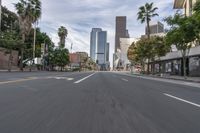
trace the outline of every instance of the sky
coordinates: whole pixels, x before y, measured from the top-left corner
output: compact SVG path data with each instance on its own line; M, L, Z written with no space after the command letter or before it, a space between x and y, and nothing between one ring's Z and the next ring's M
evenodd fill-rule
M143 5L147 2L154 2L154 6L158 8L157 12L159 16L152 19L153 22L159 21L163 22L163 18L173 14L175 12L173 9L173 0L41 0L42 4L42 16L39 21L39 26L43 32L45 32L52 38L53 42L57 45L59 41L59 38L57 34L57 31L60 26L65 26L68 30L68 36L66 40L66 48L70 49L71 43L73 43L73 52L79 51L83 51L89 54L90 46L90 33L92 28L101 28L106 31L107 31L108 35L108 41L110 44L110 61L112 64L112 54L114 53L115 33L115 20L116 16L127 16L127 28L129 31L130 37L134 37L137 38L144 34L145 28L145 24L141 24L137 19L138 8ZM2 5L15 12L14 3L16 3L20 0L2 0Z

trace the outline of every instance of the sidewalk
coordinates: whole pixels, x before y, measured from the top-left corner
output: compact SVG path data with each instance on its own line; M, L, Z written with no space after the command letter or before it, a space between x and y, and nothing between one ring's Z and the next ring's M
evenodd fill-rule
M191 82L200 83L200 77L187 77L187 79L186 79L182 76L167 75L163 76L155 75L151 75L141 74L128 72L127 74L139 76L151 77L155 78L159 78L168 79L177 80Z

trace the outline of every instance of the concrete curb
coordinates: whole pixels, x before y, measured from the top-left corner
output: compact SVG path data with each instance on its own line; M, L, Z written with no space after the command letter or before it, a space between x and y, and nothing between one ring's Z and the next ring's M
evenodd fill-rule
M165 77L155 76L140 74L134 74L128 73L126 74L138 76L148 77L160 79L168 79L181 81L192 82L196 83L200 83L200 80L196 80L186 79L182 79L171 77Z

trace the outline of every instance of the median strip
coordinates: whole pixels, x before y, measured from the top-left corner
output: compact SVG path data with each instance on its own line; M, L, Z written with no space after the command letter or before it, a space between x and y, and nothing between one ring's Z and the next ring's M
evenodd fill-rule
M81 82L94 75L95 73L92 74L79 80L73 83L77 84Z
M200 108L200 105L186 100L176 97L166 93L164 93L164 95L175 99L181 101L192 105Z

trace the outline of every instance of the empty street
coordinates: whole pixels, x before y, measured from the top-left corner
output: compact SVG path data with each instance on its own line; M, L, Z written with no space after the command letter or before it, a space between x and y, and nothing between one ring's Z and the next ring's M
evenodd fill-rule
M187 83L182 81L162 80L149 79L116 72L90 72L62 73L58 72L28 73L30 72L24 73L15 72L13 73L0 73L0 132L3 133L200 133L200 90L197 83Z

